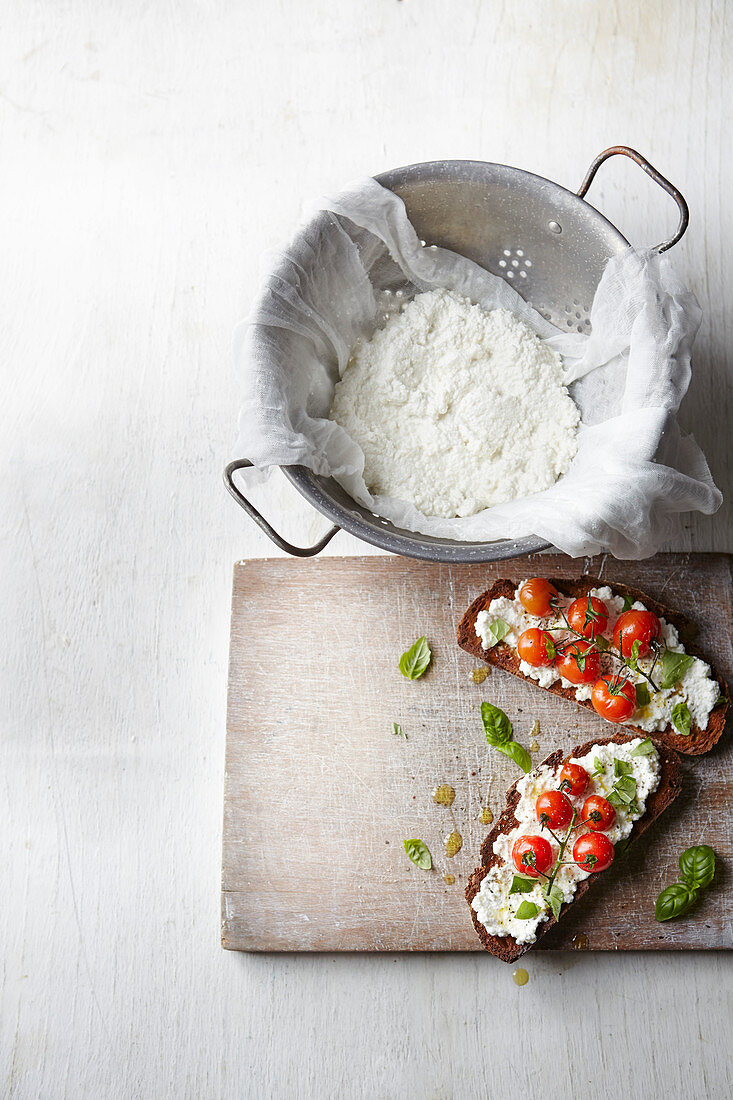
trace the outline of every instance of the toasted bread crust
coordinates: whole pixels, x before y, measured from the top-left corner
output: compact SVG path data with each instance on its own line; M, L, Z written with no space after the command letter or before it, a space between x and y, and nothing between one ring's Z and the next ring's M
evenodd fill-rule
M501 579L474 601L463 617L458 628L458 645L468 653L490 665L501 668L539 688L537 682L521 673L518 655L512 647L501 643L487 651L483 647L475 629L478 612L488 608L493 599L500 597L514 598L517 586L512 580ZM726 701L711 711L705 731L694 725L688 738L678 734L672 726L652 734L653 739L687 755L696 755L707 752L718 742L724 731L730 702ZM642 601L648 609L675 626L685 646L686 652L709 663L689 640L695 626L683 615L664 606L637 589L615 582L611 586L614 593ZM556 580L552 582L561 594L574 599L587 595L592 588L602 587L604 582L594 577L583 577L576 580ZM558 682L543 689L591 710L594 709L590 700L577 701L573 688L565 688ZM712 673L723 696L728 696L728 685L713 669ZM650 736L648 732L629 724L623 726L624 731L643 737Z
M480 922L471 904L486 874L501 859L493 851L493 844L499 835L508 833L519 823L514 813L520 797L516 781L508 790L506 808L481 846L481 864L470 876L465 893L474 927L484 948L503 961L512 963L533 947L557 922L552 915L538 927L537 938L533 943L521 945L511 936L501 937L490 934ZM682 788L682 771L679 758L675 752L653 738L660 756L661 776L659 786L648 798L645 813L633 826L629 839L630 843L637 839L676 798ZM610 737L593 739L565 754L558 749L541 762L552 767L559 767L564 760L585 755L596 745L615 743L620 744L636 738L625 733L617 733ZM564 903L560 911L560 919L570 906L583 897L593 883L603 876L602 872L578 883L573 900L569 903Z

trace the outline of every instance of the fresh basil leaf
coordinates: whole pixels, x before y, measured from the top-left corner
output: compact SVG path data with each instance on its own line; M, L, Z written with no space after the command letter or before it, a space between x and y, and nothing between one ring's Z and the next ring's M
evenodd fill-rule
M659 686L663 689L669 689L682 678L694 661L694 657L687 654L666 649L662 656L660 664Z
M618 841L614 846L614 858L617 858L625 853L630 843L630 837L626 837Z
M640 647L640 642L637 638L632 644L631 651L626 657L626 661L628 665L632 670L637 671L638 669L638 662Z
M560 910L564 900L562 891L554 884L549 891L545 890L545 896L555 919L558 920L560 915Z
M693 889L701 889L709 885L714 877L716 858L713 849L707 845L698 845L689 848L680 855L679 862L683 883Z
M432 867L432 860L431 855L426 845L420 839L405 839L403 842L405 850L410 860L420 868L429 871Z
M633 771L633 766L630 762L625 761L618 757L614 758L614 775L617 777L627 775Z
M539 914L539 908L535 903L524 900L518 908L515 915L516 919L523 920L531 919Z
M623 598L623 612L631 610L633 606L634 600L632 596L626 595Z
M650 755L656 752L655 746L651 740L647 738L642 741L635 749L631 750L630 756L639 756Z
M726 704L730 701L728 697L722 694L721 694L713 705L713 709L724 704Z
M608 801L617 808L629 809L635 798L637 785L636 780L632 775L623 775L617 779L613 787L606 797Z
M673 707L671 716L672 724L679 734L685 736L689 736L691 732L692 721L689 709L685 702L680 702Z
M695 897L695 891L683 883L675 883L662 891L658 896L655 907L655 919L660 922L679 917L689 909Z
M532 879L527 877L515 874L513 878L509 893L511 895L517 893L526 893L531 891L537 883L537 879Z
M393 722L393 734L402 738L407 739L406 735L403 731L401 725L396 722Z
M605 766L602 760L598 757L594 759L594 769L591 776L595 777L605 773Z
M510 627L503 619L497 618L491 622L487 630L488 638L488 643L484 648L491 648L500 642L508 634Z
M432 653L427 643L426 636L422 636L401 655L399 662L399 669L403 676L410 680L418 679L425 673L431 661Z
M505 712L499 708L487 702L481 702L481 716L487 740L492 747L498 747L512 740L513 732L512 724Z
M637 683L635 687L637 708L646 706L650 703L651 699L649 691L645 683Z
M532 769L532 762L530 754L525 748L515 741L511 741L494 747L511 758L526 774Z

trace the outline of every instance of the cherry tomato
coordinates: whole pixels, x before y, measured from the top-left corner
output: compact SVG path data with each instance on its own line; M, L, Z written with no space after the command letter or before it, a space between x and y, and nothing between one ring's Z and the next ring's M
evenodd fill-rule
M554 659L554 641L551 635L546 631L533 627L523 632L518 638L517 647L519 657L528 664L536 667L550 665Z
M585 801L581 811L581 818L593 831L603 831L609 829L614 823L616 816L616 812L613 806L607 799L600 795L591 795Z
M629 719L636 709L636 693L634 685L629 680L608 676L596 681L592 690L591 699L594 709L605 719L610 722L617 723L623 722Z
M613 637L613 642L616 647L622 646L621 653L626 657L631 655L634 642L639 641L638 655L642 657L648 655L651 650L650 642L661 637L661 626L658 618L652 612L632 609L624 612L620 615L614 628Z
M567 613L568 622L573 629L587 638L593 638L604 633L608 622L608 609L605 603L596 597L584 597L575 600L570 606Z
M584 792L588 784L589 776L586 770L582 766L566 762L563 767L560 774L560 789L574 796L579 796Z
M565 645L557 658L556 665L558 671L563 678L573 684L583 684L592 682L598 678L600 670L600 653L592 648L592 643L580 639Z
M529 614L538 617L544 617L550 614L551 608L551 601L557 597L557 590L549 581L543 578L533 578L525 581L520 587L518 595L521 604Z
M512 850L513 863L519 872L530 877L536 877L547 872L553 860L550 843L543 837L535 835L526 835L519 838L515 843Z
M573 858L576 863L585 870L597 873L606 869L610 866L614 858L614 845L604 833L588 833L580 836L573 846Z
M540 795L536 802L536 811L538 820L542 824L547 824L553 829L562 827L570 823L573 811L571 803L565 795L559 790L551 790Z

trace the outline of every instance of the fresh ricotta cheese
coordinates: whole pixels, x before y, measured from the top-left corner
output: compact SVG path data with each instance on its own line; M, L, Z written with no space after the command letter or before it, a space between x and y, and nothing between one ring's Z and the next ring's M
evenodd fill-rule
M329 417L343 427L364 453L364 479L370 492L410 502L425 515L448 518L472 515L487 507L547 489L566 472L576 452L579 411L563 384L562 360L514 314L504 309L488 311L445 289L418 294L369 339L357 343L335 392Z
M512 850L517 840L523 835L543 835L551 845L554 863L560 846L547 830L541 830L536 813L536 800L543 792L559 788L559 770L541 764L517 783L520 799L514 814L518 823L509 833L499 835L492 848L498 860L485 876L471 904L478 919L491 935L513 936L519 944L535 942L538 927L552 915L543 894L543 880L539 879L530 892L510 894L512 882L517 871L512 860ZM622 760L637 783L633 805L627 809L617 808L614 824L605 833L614 845L628 837L634 824L645 812L648 798L659 785L661 772L659 756L655 749L642 755L633 755L642 742L640 737L623 744L594 745L583 757L570 757L570 762L581 765L590 776L587 788L579 798L571 800L576 810L580 809L586 798L593 794L607 796L616 781L614 760ZM573 832L555 881L566 903L572 900L579 882L591 874L570 861L574 840L587 829L581 828ZM538 905L539 913L534 918L519 920L515 913L524 900Z
M672 687L653 691L643 675L627 668L623 675L634 684L643 683L649 688L650 702L636 711L626 723L649 732L662 731L670 725L673 708L680 702L686 702L693 724L703 730L707 728L708 718L720 695L718 684L712 677L710 666L696 657ZM483 647L488 650L494 644L488 628L499 618L510 627L503 642L516 648L519 635L531 627L551 627L554 637L559 640L571 636L555 626L562 626L561 619L542 619L528 614L516 595L513 599L502 597L492 600L489 607L478 613L475 629ZM546 688L559 681L562 687L572 689L578 702L591 699L592 684L574 685L560 676L554 666L534 667L520 660L520 672ZM589 594L603 601L608 609L609 617L604 636L610 640L619 615L623 612L624 600L607 586L591 589ZM661 617L662 640L667 649L685 653L674 626ZM615 671L619 664L604 656L601 660L601 675ZM638 665L648 673L652 664L651 658L641 658ZM560 596L558 606L566 612L572 600ZM647 610L642 602L635 601L632 608L639 610Z

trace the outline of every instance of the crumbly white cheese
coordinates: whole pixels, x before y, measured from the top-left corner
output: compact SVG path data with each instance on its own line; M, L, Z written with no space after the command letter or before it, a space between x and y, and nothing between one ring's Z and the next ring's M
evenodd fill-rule
M547 830L542 830L537 819L536 802L540 794L559 787L559 770L540 765L518 782L517 788L521 798L514 813L518 823L509 833L499 835L492 849L499 859L486 875L472 903L478 919L490 934L502 937L510 935L520 944L531 943L536 939L538 926L551 916L542 892L544 880L540 879L529 893L509 894L516 870L512 860L512 849L519 837L526 835L543 835L551 845L554 862L560 847ZM637 781L635 804L631 810L618 808L613 826L605 833L614 845L630 835L634 822L645 813L647 798L658 787L661 771L657 750L645 755L633 756L631 752L643 742L637 738L623 744L594 745L585 756L570 758L572 762L584 767L590 777L586 790L577 798L570 799L578 812L586 798L593 794L607 795L615 783L614 760L618 758L631 766L630 775ZM591 874L571 862L573 842L587 829L579 828L573 832L555 882L562 892L564 902L572 901L578 883ZM519 921L515 913L524 900L535 903L540 910L536 917Z
M673 707L683 701L687 704L693 724L703 730L707 728L708 718L720 695L718 684L712 677L709 664L695 658L677 683L670 688L653 691L643 675L627 668L623 675L634 684L643 683L649 688L650 702L636 711L627 722L647 732L662 731L670 725ZM529 628L553 626L553 637L560 640L571 635L554 628L555 622L562 624L560 619L542 619L528 614L516 595L513 599L502 597L492 600L488 608L478 613L475 631L485 649L493 643L488 630L495 619L502 619L510 628L503 641L515 648L520 635ZM547 688L558 680L564 688L573 688L577 701L590 700L593 684L575 686L561 677L554 666L534 667L520 660L520 672ZM606 638L611 639L616 622L623 609L624 600L608 586L591 589L589 594L603 601L609 612L608 624L603 633ZM661 617L662 640L667 649L683 653L684 649L674 626ZM602 674L618 670L619 665L609 658L601 657ZM648 673L652 664L652 658L641 658L638 665ZM559 605L565 612L572 601L560 596ZM632 607L637 610L646 610L643 602L635 601Z
M412 503L425 515L450 518L471 515L487 507L549 488L568 468L577 450L578 409L563 384L561 359L515 315L504 309L488 311L455 294L441 289L419 294L369 339L357 343L335 392L329 418L341 425L365 453L364 479L370 491Z

